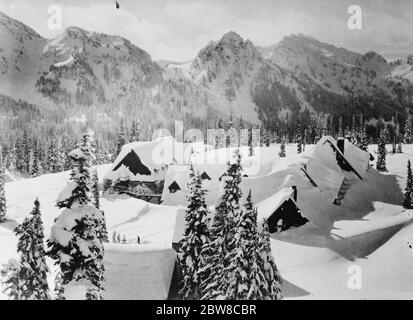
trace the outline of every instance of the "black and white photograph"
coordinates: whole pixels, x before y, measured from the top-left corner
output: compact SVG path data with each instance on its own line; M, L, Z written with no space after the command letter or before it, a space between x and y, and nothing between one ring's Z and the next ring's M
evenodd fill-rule
M399 0L0 0L0 300L158 300L158 307L150 312L155 315L189 317L197 310L167 306L181 300L210 301L245 301L233 308L229 303L217 314L255 314L254 300L271 300L272 311L281 300L413 300L413 0Z

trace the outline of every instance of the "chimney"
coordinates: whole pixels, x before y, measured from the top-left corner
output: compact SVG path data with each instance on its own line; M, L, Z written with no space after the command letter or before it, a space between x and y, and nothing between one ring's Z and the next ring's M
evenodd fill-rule
M344 155L344 148L345 142L344 138L338 138L337 141L337 146L339 150L340 150L343 155Z
M292 186L293 194L293 198L296 203L297 201L297 187L296 186Z

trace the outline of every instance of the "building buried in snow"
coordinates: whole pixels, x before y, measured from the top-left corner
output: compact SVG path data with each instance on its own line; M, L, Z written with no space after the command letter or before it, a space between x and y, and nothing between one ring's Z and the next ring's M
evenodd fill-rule
M262 201L257 204L258 218L258 222L264 219L267 220L270 233L281 232L293 228L299 227L310 221L305 217L303 217L297 203L297 189L294 185L292 188L284 188L272 196Z
M192 153L203 152L205 147L202 143L185 144L177 142L173 137L168 136L159 138L153 141L145 142L136 142L125 145L116 159L111 168L104 178L104 191L106 195L120 194L124 194L153 203L160 203L162 194L164 187L166 174L169 166L175 164L182 163L187 163ZM179 186L175 184L171 186L171 190L179 191Z
M271 232L275 232L307 225L318 228L329 229L332 223L334 214L345 199L347 193L355 183L362 182L369 170L369 154L353 145L347 139L337 143L334 138L325 136L312 148L303 153L289 158L288 164L282 160L274 161L272 168L268 173L243 177L240 185L243 195L242 204L251 189L252 198L258 209L259 215L269 220ZM186 185L189 179L189 172L187 168L175 166L170 166L167 175L168 185L174 181L181 186L181 190L171 195L165 187L162 197L166 204L186 206ZM212 215L222 189L220 179L227 169L226 165L220 166L213 165L205 171L212 180L204 180L204 186L207 192L206 201ZM185 213L183 209L177 215L173 243L177 243L182 237L185 221ZM299 194L294 196L293 187L297 188ZM195 170L201 173L204 168L200 166Z

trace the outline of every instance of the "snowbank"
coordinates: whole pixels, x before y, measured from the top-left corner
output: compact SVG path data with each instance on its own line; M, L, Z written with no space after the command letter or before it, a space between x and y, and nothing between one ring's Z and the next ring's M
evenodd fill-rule
M106 280L104 284L105 292L103 293L104 299L121 300L148 300L152 299L161 300L167 299L168 295L176 260L176 255L173 249L161 247L132 244L105 244L105 257L104 261L106 269L105 276Z

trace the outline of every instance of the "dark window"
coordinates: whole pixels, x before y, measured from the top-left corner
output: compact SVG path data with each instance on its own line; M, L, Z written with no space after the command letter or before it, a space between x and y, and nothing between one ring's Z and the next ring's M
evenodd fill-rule
M177 183L176 182L175 180L174 182L170 184L168 188L170 193L175 193L180 190L181 190L181 189Z
M201 176L200 176L202 180L211 180L210 176L204 171Z

